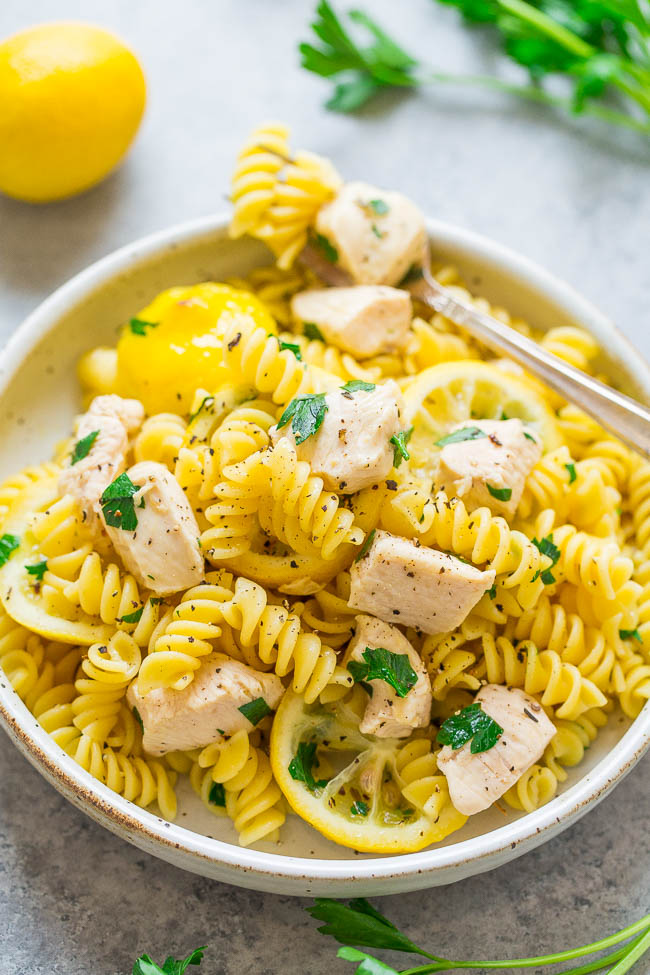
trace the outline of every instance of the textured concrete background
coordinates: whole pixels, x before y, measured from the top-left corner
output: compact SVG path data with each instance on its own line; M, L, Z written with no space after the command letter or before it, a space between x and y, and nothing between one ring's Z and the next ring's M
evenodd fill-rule
M233 153L250 127L271 116L291 122L299 143L332 155L343 174L405 189L430 213L491 236L533 258L572 283L615 319L646 355L650 353L648 249L650 198L650 149L633 136L573 121L496 96L437 88L419 96L386 97L355 119L326 114L320 107L326 87L297 69L295 49L315 4L310 0L84 0L5 0L0 6L0 36L42 20L82 16L116 29L140 52L149 80L151 102L138 142L126 166L99 188L77 200L39 209L0 199L0 337L5 336L52 289L93 260L140 235L223 207ZM56 794L4 739L0 744L0 970L5 975L124 975L141 949L160 958L207 942L212 947L201 971L231 975L346 971L345 963L334 961L334 945L318 936L300 901L237 890L185 874L138 852L93 824ZM384 899L382 907L416 939L451 957L532 954L598 938L646 912L650 898L650 841L647 826L650 761L648 757L608 800L564 835L505 868L448 888ZM427 0L366 0L365 5L418 55L444 70L490 70L494 54L482 36L461 30L454 13Z

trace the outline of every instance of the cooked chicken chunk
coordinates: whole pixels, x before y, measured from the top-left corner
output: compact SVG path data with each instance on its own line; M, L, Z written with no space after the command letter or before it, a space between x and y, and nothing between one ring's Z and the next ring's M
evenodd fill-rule
M132 483L140 489L132 498L138 526L132 531L107 525L106 529L111 541L126 567L144 587L159 595L174 593L197 585L204 576L204 560L199 547L199 528L194 514L178 482L163 465L150 461L143 461L131 467L127 473Z
M77 444L89 437L94 437L86 455L63 470L59 482L60 490L75 497L79 502L84 514L84 519L91 527L100 529L98 500L107 486L124 470L130 435L138 429L144 418L144 408L137 400L125 399L115 395L105 395L94 398L87 412L78 417L75 431Z
M450 631L460 625L486 590L490 589L495 579L494 570L482 571L452 556L384 531L376 531L371 545L366 555L351 566L350 607L370 613L384 620L418 628L424 632L434 634Z
M396 352L404 348L408 340L412 311L410 296L405 291L380 285L361 285L354 287L327 288L298 293L292 300L291 306L294 317L300 322L315 324L327 341L361 359L380 354Z
M355 283L397 285L412 266L421 267L426 260L427 236L423 217L414 204L400 193L386 191L362 182L352 182L344 185L333 200L319 210L316 221L316 230L334 246L338 255L338 265L350 274Z
M539 439L535 433L524 425L520 419L514 418L500 421L482 420L468 421L455 428L453 432L463 430L473 431L480 430L486 436L477 436L445 445L440 453L435 485L451 496L460 496L470 511L485 505L495 514L509 518L514 515L521 498L526 478L541 456L542 451Z
M136 679L127 691L127 701L132 708L136 708L144 727L143 748L152 755L161 755L169 751L190 749L207 745L241 730L252 730L254 726L239 708L261 697L272 711L277 707L284 692L284 687L278 676L257 671L245 664L219 653L212 653L204 659L192 682L181 691L168 688L155 689L144 695L139 694Z
M389 439L400 431L400 410L404 408L401 393L394 380L389 380L370 391L358 390L351 392L339 389L326 395L327 412L318 431L296 447L298 459L309 462L312 472L322 478L326 489L350 494L384 479L393 467L394 448ZM281 428L273 427L270 432L273 443L283 436L288 437L295 444L295 436L289 423Z
M499 685L487 685L480 690L475 699L486 713L502 727L503 733L495 745L485 752L471 754L471 740L457 750L445 745L438 755L438 766L447 778L452 802L456 809L464 815L473 815L487 808L510 788L543 754L546 747L556 733L556 728L546 715L538 702L521 690Z
M432 695L430 679L417 652L404 635L394 626L367 615L360 615L355 618L355 634L348 647L346 655L346 664L351 660L365 663L363 652L367 649L383 648L399 655L405 655L417 677L417 681L404 697L400 697L392 686L382 679L368 680L372 690L359 730L365 734L371 734L381 738L396 738L407 737L417 728L428 727L431 717Z

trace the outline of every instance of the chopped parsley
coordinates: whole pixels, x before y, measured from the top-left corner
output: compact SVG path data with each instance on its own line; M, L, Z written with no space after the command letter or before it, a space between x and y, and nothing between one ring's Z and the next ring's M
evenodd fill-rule
M237 708L240 712L251 724L255 726L265 717L273 711L262 696L257 698Z
M119 618L119 622L130 624L137 624L140 620L143 613L144 607L140 607L140 608L134 611Z
M399 468L403 460L407 460L411 457L406 446L412 435L414 429L412 425L410 428L399 432L391 437L389 442L394 445L394 451L393 464L395 468Z
M35 577L38 582L42 582L44 575L47 570L47 561L45 560L41 562L29 565L24 565L28 574Z
M139 336L147 336L147 329L157 328L159 324L158 322L152 322L137 318L130 318L129 325L132 333Z
M350 808L350 812L352 816L358 816L365 817L368 815L369 809L368 804L365 802L360 800L353 802Z
M359 391L364 391L371 392L376 388L376 384L358 380L350 380L341 387L345 392L352 393Z
M569 484L572 484L577 478L576 468L574 463L568 463L564 465L569 474Z
M378 239L382 239L384 237L384 233L380 230L376 223L371 224L371 229L373 233Z
M73 466L88 455L100 431L96 430L90 433L85 437L75 443L72 454L70 464Z
M291 421L291 429L295 436L297 445L302 443L311 436L317 432L321 425L328 409L325 399L325 394L308 394L296 397L288 405L279 420L277 426L281 428Z
M537 439L530 433L524 429L523 433L524 437L529 440L535 443L537 443Z
M628 639L633 639L640 643L644 642L643 641L641 635L637 627L634 629L619 629L619 635L622 640Z
M208 793L208 802L217 807L225 808L226 803L225 789L223 783L213 782Z
M20 538L11 534L3 534L0 538L0 566L3 566L9 559L13 553L20 545Z
M448 445L471 440L474 440L487 437L487 433L476 426L468 426L453 432L436 441L436 446L443 447Z
M303 334L310 340L317 340L325 343L325 339L322 333L316 324L311 322L305 322L303 325Z
M507 487L505 488L499 488L495 487L488 482L485 483L491 496L500 501L506 502L510 500L512 495L512 489Z
M400 698L405 697L417 682L417 674L413 669L407 654L398 654L380 646L374 649L367 647L363 652L364 663L352 660L348 665L348 670L356 683L365 683L374 679L379 679L392 686Z
M135 706L132 708L132 712L141 729L142 733L144 733L144 724L141 716L137 708Z
M119 528L126 531L135 531L138 523L133 497L140 489L130 479L126 473L122 473L108 486L102 495L100 501L105 521L108 526Z
M338 250L336 248L327 237L319 233L315 233L315 241L325 257L330 263L337 263L339 258Z
M369 550L372 545L376 533L376 529L373 529L366 537L360 550L358 554L355 559L355 563L357 563L367 555Z
M544 570L538 570L533 578L534 582L540 575L544 585L551 585L556 581L551 569L556 565L559 560L561 555L561 551L553 542L553 537L552 533L540 540L533 538L532 542L537 548L542 555L549 557L552 561L552 565Z
M288 766L288 770L292 778L296 781L302 781L310 791L314 792L318 789L322 788L327 784L327 780L314 780L313 769L316 759L316 750L317 746L316 742L306 743L300 741L296 754Z
M494 747L503 733L503 728L481 708L480 703L475 702L445 720L442 724L437 736L437 741L444 745L449 745L454 749L459 749L467 742L471 740L470 750L472 754L482 753Z
M377 215L386 215L389 211L389 206L384 199L374 199L369 201L366 205L369 208Z
M192 423L199 415L204 409L207 409L213 405L214 401L214 396L210 395L206 395L203 399L196 410L189 416L189 423Z
M298 361L302 361L302 355L301 350L299 344L287 342L282 340L276 336L278 343L280 352L285 351L291 351Z
M508 415L507 415L503 409L501 411L500 419L501 421L505 421L509 419Z
M490 589L486 590L486 592L491 600L495 599L497 595L497 591L496 584L495 582Z

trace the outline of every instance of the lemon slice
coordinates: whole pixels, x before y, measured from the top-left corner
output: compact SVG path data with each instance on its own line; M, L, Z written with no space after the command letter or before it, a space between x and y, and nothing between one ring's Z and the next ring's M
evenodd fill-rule
M115 629L86 614L63 597L61 584L68 580L91 550L91 545L84 530L72 499L59 497L58 472L38 479L24 490L13 506L2 528L3 533L18 539L18 546L0 569L0 598L7 613L17 622L48 639L74 644L91 645L96 642L107 642ZM27 566L34 566L47 562L47 567L41 580L27 571Z
M554 414L544 400L525 378L519 377L491 364L469 360L462 360L432 366L402 385L405 402L405 426L415 426L408 448L412 458L411 469L415 471L419 468L424 472L430 470L438 450L435 443L458 424L474 419L492 419L519 418L540 435L545 452L560 446L561 440Z
M361 852L391 854L413 852L439 841L462 826L466 820L451 804L444 775L438 772L429 739L380 739L361 734L358 730L360 703L363 711L365 691L356 687L349 698L334 705L306 704L303 698L288 689L275 716L271 736L270 756L275 779L294 811L329 839ZM309 784L299 778L305 770Z

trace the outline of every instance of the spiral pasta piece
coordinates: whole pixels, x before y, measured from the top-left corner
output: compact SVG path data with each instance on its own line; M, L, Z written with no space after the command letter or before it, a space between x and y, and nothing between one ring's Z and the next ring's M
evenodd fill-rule
M438 769L435 754L432 749L432 742L425 738L409 740L396 754L396 769L398 776L398 784L405 799L434 822L438 821L445 807L451 804L446 777Z
M126 633L116 633L107 644L96 644L88 648L87 654L81 664L82 675L75 682L76 697L71 703L74 725L86 736L101 745L107 740L118 718L122 701L128 686L138 673L141 661L140 649L134 639Z
M136 462L148 460L163 464L173 473L180 448L183 443L187 425L183 417L173 413L159 413L145 420L134 442L134 455Z
M289 268L306 243L308 230L314 222L318 209L332 197L342 182L330 162L311 153L302 151L291 157L288 141L289 129L276 123L268 123L255 130L239 154L232 180L231 194L234 210L229 232L233 238L247 233L265 242L275 254L279 268Z

